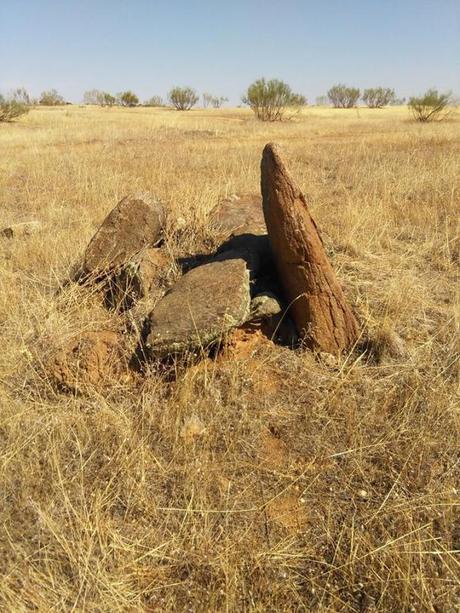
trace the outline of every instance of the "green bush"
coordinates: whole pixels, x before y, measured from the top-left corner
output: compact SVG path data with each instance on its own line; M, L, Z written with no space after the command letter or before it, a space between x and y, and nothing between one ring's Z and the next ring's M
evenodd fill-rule
M132 91L128 90L119 94L118 95L118 99L121 106L130 107L134 107L138 105L139 103L139 99Z
M54 89L42 92L39 99L39 104L46 106L53 106L64 105L65 103L64 98Z
M395 94L394 89L388 88L378 87L376 88L369 88L364 91L362 98L369 108L382 108L392 103L395 98Z
M193 88L189 87L175 87L169 92L168 96L169 100L174 107L178 110L184 111L189 110L196 104L199 98L196 92Z
M451 103L451 93L440 94L436 89L429 89L424 95L417 97L411 97L408 103L408 107L417 121L426 122L445 119L449 113L449 106Z
M106 92L102 92L102 106L106 106L111 107L115 105L116 103L116 97L111 94Z
M296 111L307 104L306 98L300 94L293 93L289 85L279 80L275 79L267 81L263 77L250 85L246 93L242 98L243 103L249 105L255 114L257 118L263 121L281 121L285 115L288 109Z
M327 94L330 101L335 108L351 108L355 107L358 100L360 96L360 92L359 88L349 87L343 84L337 84L330 89Z
M6 99L0 94L0 122L10 122L16 119L25 114L29 112L29 108L25 103L21 102L14 99Z

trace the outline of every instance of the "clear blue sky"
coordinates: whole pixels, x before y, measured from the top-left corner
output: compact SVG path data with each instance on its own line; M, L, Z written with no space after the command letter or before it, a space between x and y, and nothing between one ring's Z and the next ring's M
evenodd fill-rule
M247 85L260 76L283 79L312 102L337 81L364 88L376 85L394 86L398 95L417 94L432 86L460 95L460 0L229 0L16 0L0 0L0 90L4 93L17 86L24 86L36 97L43 89L56 88L69 101L80 102L85 89L98 88L114 93L126 89L133 89L142 100L155 94L164 95L172 85L191 85L198 90L229 97L231 103L237 104Z

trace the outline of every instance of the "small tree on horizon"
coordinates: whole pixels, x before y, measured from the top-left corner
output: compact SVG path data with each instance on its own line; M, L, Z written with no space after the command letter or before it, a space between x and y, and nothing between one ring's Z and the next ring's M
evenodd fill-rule
M228 102L228 98L224 96L215 96L206 92L202 94L203 108L208 108L210 105L214 108L221 108L224 103Z
M42 92L39 99L39 104L46 106L57 106L65 104L64 98L58 93L56 89L52 89L47 91Z
M17 102L26 106L31 105L31 99L29 94L24 87L19 87L12 91L9 97L10 100Z
M203 108L207 108L212 104L213 96L213 95L207 92L204 92L202 95L203 104Z
M329 99L327 95L321 95L316 97L315 102L317 106L327 106L329 103Z
M165 106L164 103L163 99L161 96L155 95L157 96L153 96L149 99L144 102L144 106L151 107L161 107Z
M85 91L83 95L83 103L89 105L100 105L101 101L100 96L103 93L96 89L92 89L92 90Z
M263 78L257 80L249 86L247 92L242 98L242 102L250 107L253 111L258 119L262 121L281 121L289 108L294 111L298 111L307 104L307 100L303 95L294 93L289 85L280 80L274 79L267 81Z
M359 88L349 87L343 84L337 84L330 88L327 94L330 101L335 108L351 108L355 107L360 96L360 92Z
M428 90L421 96L409 98L408 107L412 113L415 120L422 122L440 121L448 116L449 112L449 105L451 104L452 96L451 92L442 94L433 88Z
M139 104L139 100L137 96L130 90L128 90L118 94L118 98L121 105L121 106L128 107L134 107L138 105Z
M382 108L390 104L395 98L395 94L394 89L388 88L378 87L376 88L370 88L366 89L363 93L362 100L366 103L369 108Z
M180 87L176 86L170 90L168 96L169 100L176 110L185 111L191 110L192 107L197 103L199 98L198 95L194 89L190 87Z
M116 103L116 97L111 94L107 92L102 92L102 106L113 107Z

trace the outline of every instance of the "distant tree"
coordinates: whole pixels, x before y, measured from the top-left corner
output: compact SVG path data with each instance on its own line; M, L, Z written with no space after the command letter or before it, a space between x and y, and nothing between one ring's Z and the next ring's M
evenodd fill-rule
M452 96L450 92L441 94L435 89L429 89L424 95L417 97L411 97L408 103L408 107L417 121L426 122L445 119L449 113L449 108Z
M12 97L5 99L0 93L0 122L10 122L29 112L29 107L25 104L16 100Z
M18 88L17 88L11 92L10 99L11 100L27 106L31 105L31 101L30 96L26 89L22 87Z
M190 110L197 102L199 98L196 92L193 88L187 87L175 87L169 91L168 97L171 103L176 109L181 111Z
M224 103L228 102L228 98L221 96L215 96L209 93L202 93L203 107L207 109L210 105L214 108L220 108Z
M121 106L130 107L134 107L138 105L139 103L139 99L132 91L128 90L127 91L119 93L118 95L118 99Z
M104 104L104 92L96 89L92 89L85 92L83 98L84 104L92 105L96 105L103 106Z
M203 106L205 108L209 107L212 103L213 97L213 95L207 92L206 92L202 94Z
M349 87L343 84L337 84L330 89L327 94L330 101L335 108L353 108L356 104L360 96L360 90L357 88Z
M375 88L370 88L366 89L363 93L362 100L366 103L369 108L382 108L386 106L392 102L395 98L395 94L394 89L388 88L379 87Z
M64 98L54 89L50 89L52 90L42 92L39 100L39 104L47 106L53 106L64 105L65 103Z
M390 106L401 106L405 104L406 102L406 98L404 97L400 97L402 98L395 98L391 101L390 102Z
M223 96L217 97L212 96L211 103L214 109L215 108L221 108L224 103L228 102L228 98Z
M315 101L317 106L326 106L329 104L329 100L327 95L323 95L316 97Z
M298 110L307 104L306 98L300 94L293 93L289 85L282 81L275 79L267 81L263 78L256 81L249 86L247 92L242 98L243 103L248 104L255 114L257 118L263 121L281 121L285 115L288 109Z
M152 97L144 102L144 106L155 107L162 107L164 106L164 102L162 97L160 96L152 96Z
M111 94L106 92L102 92L102 105L105 106L111 107L115 105L116 103L116 97Z

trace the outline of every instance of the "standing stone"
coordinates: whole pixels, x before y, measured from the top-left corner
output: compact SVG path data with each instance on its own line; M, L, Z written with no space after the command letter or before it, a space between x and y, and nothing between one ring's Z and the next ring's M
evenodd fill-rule
M193 269L186 273L157 304L151 313L147 322L149 331L146 341L146 349L152 355L160 358L190 350L205 349L220 338L223 334L245 322L249 315L250 305L249 272L245 261L237 257L233 258L229 256L229 259L211 262Z
M109 213L87 247L84 258L84 275L99 275L125 263L146 247L152 247L158 242L161 236L163 219L163 207L159 202L147 194L139 193L126 197Z
M261 184L263 200L263 209L277 270L289 304L289 310L294 320L300 337L311 349L335 354L352 346L358 335L358 325L326 254L316 225L309 213L305 198L292 178L280 156L279 148L276 144L270 143L264 147L261 166Z

